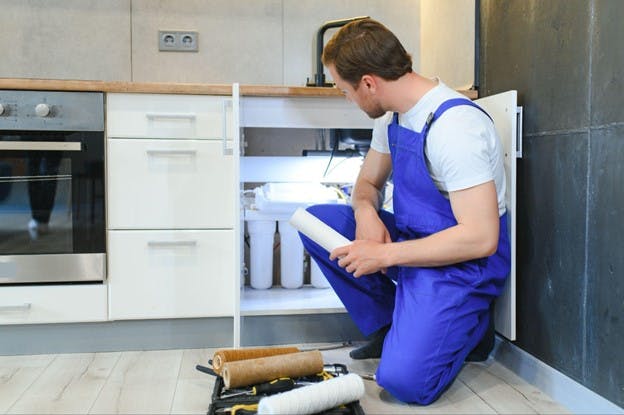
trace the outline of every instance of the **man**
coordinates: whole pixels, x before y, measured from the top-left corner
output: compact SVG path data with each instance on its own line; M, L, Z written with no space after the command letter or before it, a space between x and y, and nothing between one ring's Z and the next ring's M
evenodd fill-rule
M362 332L371 338L370 343L350 353L353 358L381 357L376 376L377 382L401 401L427 404L435 401L454 379L468 356L482 341L479 359L486 359L493 343L490 307L494 298L500 294L510 269L510 255L504 202L505 184L502 149L491 120L483 110L438 80L427 79L412 71L411 59L397 38L383 25L370 18L349 23L335 34L324 49L323 60L338 88L375 121L372 142L354 187L351 206L327 205L311 206L309 211L354 242L329 253L303 235L304 245L318 264ZM381 210L380 194L392 172L394 213Z

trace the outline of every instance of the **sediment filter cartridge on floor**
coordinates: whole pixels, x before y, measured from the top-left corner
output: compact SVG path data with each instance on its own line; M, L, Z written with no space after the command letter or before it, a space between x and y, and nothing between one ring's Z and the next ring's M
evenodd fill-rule
M317 350L312 351L295 353L229 362L224 363L222 369L222 375L226 390L227 389L253 385L284 377L294 378L313 375L322 372L324 367L322 354Z
M364 395L365 389L363 381L361 377L353 373L347 375L341 376L312 385L303 387L286 392L262 398L259 403L258 408L258 414L269 415L293 415L314 414L345 404L359 400Z
M221 349L216 351L213 356L212 367L217 374L221 374L223 365L227 362L237 361L279 355L283 354L296 353L300 351L297 347L266 347L262 348L230 349Z

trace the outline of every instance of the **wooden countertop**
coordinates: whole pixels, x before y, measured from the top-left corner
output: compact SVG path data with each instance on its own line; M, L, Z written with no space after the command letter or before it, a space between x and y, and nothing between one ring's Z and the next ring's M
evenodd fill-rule
M135 93L187 94L196 95L232 95L232 84L177 83L164 83L156 82L152 83L138 82L106 81L27 79L19 78L0 78L0 89L29 90L72 91L104 92ZM260 85L240 85L240 94L244 96L321 97L342 97L342 93L335 88L323 87L282 86ZM462 90L461 93L472 99L477 99L477 91L469 90Z

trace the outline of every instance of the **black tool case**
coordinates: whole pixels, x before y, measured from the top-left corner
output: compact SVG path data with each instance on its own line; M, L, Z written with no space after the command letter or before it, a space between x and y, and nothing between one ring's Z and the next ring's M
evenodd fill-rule
M230 415L230 411L223 410L238 405L250 405L257 404L264 395L257 396L251 395L244 395L234 396L230 398L220 398L224 391L224 382L222 377L217 375L212 395L212 400L207 413L209 415ZM357 401L338 407L330 409L318 414L319 415L365 415L365 414L358 401ZM343 375L348 373L346 366L341 364L334 364L332 365L325 365L334 367L334 372L338 375ZM235 415L255 415L256 411L243 410L239 409ZM313 377L298 378L297 381L303 380L306 381L322 381L321 377L311 376Z

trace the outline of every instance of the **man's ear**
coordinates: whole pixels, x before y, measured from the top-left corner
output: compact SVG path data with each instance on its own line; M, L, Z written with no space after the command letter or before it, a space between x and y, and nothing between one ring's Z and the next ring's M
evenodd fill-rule
M375 93L377 89L378 85L377 84L377 80L371 75L366 74L362 76L361 80L361 84L363 84L370 92Z

